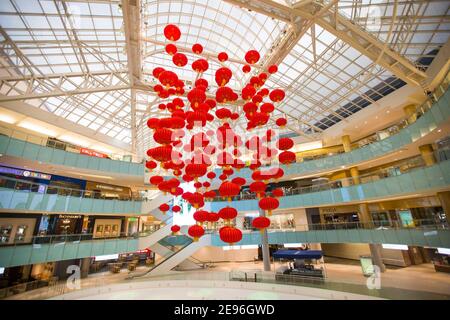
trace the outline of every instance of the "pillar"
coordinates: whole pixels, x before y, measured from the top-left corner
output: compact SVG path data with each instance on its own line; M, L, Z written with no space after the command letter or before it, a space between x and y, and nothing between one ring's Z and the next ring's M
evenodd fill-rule
M350 137L349 135L345 135L341 137L342 141L342 144L345 152L350 152L351 150L351 142Z
M433 148L431 144L427 144L425 145L419 146L419 150L424 161L426 165L427 166L431 166L435 164L436 163L436 159L435 157Z
M363 203L359 205L359 219L361 223L363 223L364 228L371 228L372 217L371 216L368 204L367 203Z
M263 259L264 271L271 271L270 254L268 240L268 236L267 229L264 229L264 230L261 234L262 253ZM260 209L260 216L265 216L265 211Z
M411 104L404 107L403 110L407 118L406 118L408 123L410 124L414 123L417 119L416 109L416 105Z
M380 272L385 272L386 268L383 262L381 252L381 245L379 244L369 244L370 251L372 259L373 264L379 267L380 268Z
M359 171L357 167L354 167L350 168L350 174L353 180L353 183L356 185L360 184L360 182Z
M80 277L83 278L87 278L89 273L90 266L90 262L91 258L89 257L85 258L82 258L81 260L80 273Z
M445 214L446 214L447 217L450 217L450 191L446 191L444 192L438 192L437 195L438 197Z

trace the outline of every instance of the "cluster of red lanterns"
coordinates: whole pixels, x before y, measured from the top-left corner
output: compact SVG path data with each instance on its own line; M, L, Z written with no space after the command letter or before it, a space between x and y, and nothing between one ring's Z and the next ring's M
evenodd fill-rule
M175 72L157 66L152 73L158 83L153 88L160 98L172 101L159 104L158 108L168 116L164 117L151 117L146 124L152 131L154 141L159 145L148 150L147 154L150 159L145 166L150 170L156 169L159 163L160 168L171 171L174 177L166 180L161 176L151 176L150 183L166 194L180 196L197 210L194 215L196 224L189 227L188 234L196 241L205 234L204 223L214 223L223 218L225 226L219 230L220 239L233 245L242 239L242 232L234 226L232 222L238 214L236 209L226 206L216 213L203 210L206 201L210 201L218 196L229 201L240 193L241 187L247 183L245 179L238 177L232 178L233 174L247 165L240 159L241 153L238 148L244 147L253 153L252 163L249 167L253 172L252 181L248 181L251 191L257 195L260 208L269 214L279 206L279 197L283 196L282 190L274 190L271 195L265 194L268 180L276 180L282 177L284 173L282 169L259 170L262 165L278 156L279 163L288 164L295 160L295 154L288 150L294 145L290 138L279 138L275 149L268 146L274 137L274 131L268 128L262 136L254 135L243 137L233 131L232 123L242 118L240 108L235 106L240 97L244 100L242 112L246 119L248 131L268 125L270 119L276 107L286 96L282 89L270 89L262 87L270 75L276 73L279 68L275 65L270 66L263 73L257 65L261 55L255 50L248 51L244 57L246 63L241 70L245 73L255 70L255 75L249 78L239 95L229 85L234 73L225 64L229 59L227 52L219 52L216 63L221 66L213 73L218 89L211 94L208 81L202 77L211 65L202 55L204 47L198 43L193 45L191 55L196 56L191 63L192 70L197 73L196 80L186 93L186 85ZM187 55L179 51L175 43L181 36L181 31L177 26L170 24L164 28L164 34L168 42L165 46L165 52L170 56L175 67L182 68L189 64ZM270 226L270 220L265 217L259 217L253 220L253 227L263 230ZM181 181L194 182L195 192L185 192L180 186ZM158 208L164 213L170 210L175 213L180 212L181 207L163 204ZM221 181L217 195L215 191L209 190L212 180L217 178ZM216 130L205 130L204 126L216 119L219 124ZM288 124L286 118L280 118L275 121L280 128ZM223 172L217 176L214 170L214 161ZM171 230L174 235L181 231L179 226L173 225ZM196 131L185 144L188 131ZM217 145L212 145L212 138L218 139ZM181 96L186 96L188 103L186 106Z

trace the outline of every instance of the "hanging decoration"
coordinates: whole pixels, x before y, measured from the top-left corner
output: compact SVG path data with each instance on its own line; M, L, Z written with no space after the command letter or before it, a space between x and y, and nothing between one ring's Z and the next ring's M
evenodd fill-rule
M242 232L233 224L238 212L234 207L225 206L216 213L204 210L205 201L212 201L219 196L229 201L239 195L243 186L248 185L251 192L257 196L260 208L270 214L279 207L279 198L285 194L281 189L276 189L271 192L266 191L268 183L275 182L285 174L281 168L266 168L267 165L278 159L279 163L288 164L295 161L295 154L289 150L294 146L292 140L284 137L275 142L275 131L269 128L274 112L285 97L285 92L279 88L271 89L264 87L269 77L278 71L278 66L272 65L263 70L260 63L261 55L257 50L250 50L243 56L230 59L227 52L221 52L213 57L209 54L204 54L203 44L195 43L189 56L181 52L175 43L182 37L182 32L175 24L169 24L162 30L167 41L164 45L165 51L172 63L170 68L156 67L151 71L156 83L152 88L160 99L158 107L160 116L148 118L147 125L151 131L151 136L157 145L147 150L148 159L145 166L151 172L159 168L166 173L150 177L150 183L165 194L180 197L196 210L193 216L196 224L189 227L187 233L196 241L205 234L205 227L222 219L226 225L219 230L220 240L230 244L238 243L242 238ZM195 80L188 83L178 77L180 68L191 68L196 74ZM263 230L270 226L270 220L265 217L259 217L253 220L253 227ZM241 71L231 65L239 60L243 61L242 70L246 80L234 79L233 70ZM171 207L166 202L158 207L164 214L171 209L174 214L182 211L178 204ZM252 171L251 178L246 179L234 175L246 166ZM185 192L180 186L181 182L192 183L196 192ZM274 120L278 127L283 128L288 123L284 117ZM242 123L248 134L234 132L238 122ZM243 82L242 90L235 92L232 88L238 82ZM172 234L176 234L181 230L177 224L171 227ZM251 153L250 159L243 159L243 150ZM211 87L209 81L215 81ZM215 69L208 72L211 66ZM214 78L209 80L211 73ZM213 62L210 66L208 59Z

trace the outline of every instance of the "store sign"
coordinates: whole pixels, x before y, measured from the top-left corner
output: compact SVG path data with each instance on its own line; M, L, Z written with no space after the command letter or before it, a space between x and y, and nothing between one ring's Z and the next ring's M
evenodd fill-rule
M90 149L84 148L80 148L80 153L86 155L95 157L104 158L108 158L108 156L107 155Z
M96 189L100 189L113 191L120 192L124 191L124 189L120 187L115 187L107 185L97 184L95 186Z
M51 175L47 174L41 173L25 170L12 168L6 167L1 167L0 165L0 173L3 173L15 175L26 177L49 180L51 179Z
M59 215L59 218L62 219L77 219L81 218L81 215L66 215L63 214Z

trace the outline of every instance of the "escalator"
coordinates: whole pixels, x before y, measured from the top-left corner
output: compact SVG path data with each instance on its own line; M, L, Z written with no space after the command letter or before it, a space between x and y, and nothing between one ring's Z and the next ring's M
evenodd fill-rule
M161 248L155 250L162 253L160 257L150 269L140 273L133 273L127 278L130 279L146 276L150 276L164 274L175 268L186 260L200 248L211 243L211 239L210 235L205 235L195 242L188 236L168 236L160 240L153 248L160 247L166 248L162 251Z

